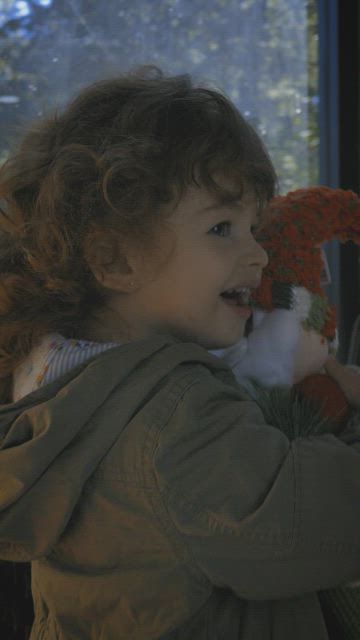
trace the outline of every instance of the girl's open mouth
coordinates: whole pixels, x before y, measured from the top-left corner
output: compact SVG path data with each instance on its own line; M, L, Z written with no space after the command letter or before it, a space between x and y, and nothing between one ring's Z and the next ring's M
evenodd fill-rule
M250 289L247 287L243 287L238 289L230 289L220 294L224 301L228 304L232 306L239 306L248 307L250 299Z
M237 315L249 317L252 312L250 305L249 307L250 295L250 289L247 287L236 289L230 289L220 294L224 302L233 309L233 310Z

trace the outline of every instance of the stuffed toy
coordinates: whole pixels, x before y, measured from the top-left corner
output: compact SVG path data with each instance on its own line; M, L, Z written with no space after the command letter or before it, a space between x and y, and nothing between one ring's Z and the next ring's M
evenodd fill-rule
M334 239L344 242L350 240L360 244L360 199L354 192L324 187L313 187L294 191L273 199L266 213L264 222L257 235L257 240L267 251L269 262L264 270L260 287L252 295L253 314L247 336L233 347L213 352L226 361L240 383L260 406L268 423L282 430L290 438L330 432L335 434L348 428L352 420L359 421L337 382L324 372L324 364L329 354L335 354L338 344L336 326L336 308L329 303L323 288L329 279L329 272L322 243ZM360 640L360 586L352 585L318 593L325 617L337 640Z

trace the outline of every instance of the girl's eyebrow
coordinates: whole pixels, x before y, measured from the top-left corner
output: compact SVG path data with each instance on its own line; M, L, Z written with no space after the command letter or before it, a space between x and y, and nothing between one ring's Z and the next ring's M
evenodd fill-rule
M238 208L242 209L246 207L247 203L246 199L234 196L224 196L224 197L204 207L199 210L200 213L221 212L221 210L227 207L236 205ZM257 228L262 224L263 220L263 212L262 207L256 206L256 216L254 222L252 226Z
M242 201L238 198L230 198L232 197L226 198L224 196L224 199L214 202L207 206L200 209L199 212L204 213L211 211L221 210L222 209L230 205L235 205L243 207L244 205L243 201Z
M215 202L200 209L199 208L199 213L205 214L208 213L216 212L220 213L223 209L230 205L236 205L242 208L247 204L238 198L224 198L223 200ZM255 215L254 220L251 225L253 232L257 232L261 226L263 222L263 213L261 208L257 207Z

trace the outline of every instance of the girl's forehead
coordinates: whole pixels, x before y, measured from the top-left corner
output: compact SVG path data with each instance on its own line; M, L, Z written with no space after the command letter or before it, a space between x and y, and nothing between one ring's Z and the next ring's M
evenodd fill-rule
M204 186L189 185L185 190L179 199L176 206L175 211L190 208L193 210L197 209L205 211L216 208L220 208L227 205L234 205L245 208L254 206L257 207L257 198L255 190L250 187L246 187L243 191L236 192L234 188L230 189L230 186L224 186L224 190L214 191Z
M217 216L227 216L235 212L240 216L244 215L247 220L251 220L251 223L258 225L260 221L259 209L255 192L250 190L245 191L241 196L227 192L222 193L215 193L205 187L191 185L184 192L170 215L168 221L176 226L179 224L188 226L192 228L200 226L202 228L204 223L209 223L215 220Z

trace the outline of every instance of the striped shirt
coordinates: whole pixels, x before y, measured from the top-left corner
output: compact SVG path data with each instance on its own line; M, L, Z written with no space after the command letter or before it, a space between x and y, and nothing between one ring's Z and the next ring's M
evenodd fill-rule
M45 335L38 344L34 347L29 355L24 362L15 369L13 380L13 401L16 401L40 387L53 381L81 363L111 348L119 346L119 343L114 342L106 343L100 343L83 340L72 339L68 339L57 333Z

